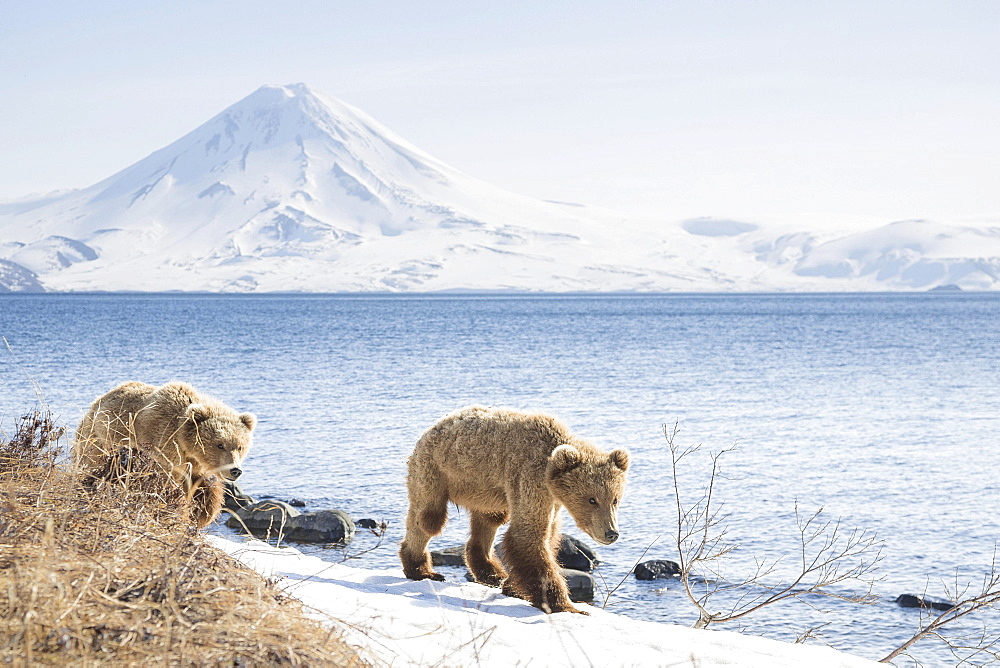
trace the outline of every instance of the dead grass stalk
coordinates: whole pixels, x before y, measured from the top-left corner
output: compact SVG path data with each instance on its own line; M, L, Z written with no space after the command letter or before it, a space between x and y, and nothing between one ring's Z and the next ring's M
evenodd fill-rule
M62 433L44 413L36 411L21 420L10 438L0 434L0 662L21 665L187 665L224 664L234 666L281 665L365 665L355 650L324 626L305 615L301 603L283 594L258 574L206 544L182 509L187 501L181 489L165 489L147 462L130 462L130 475L116 483L102 482L87 490L60 458Z

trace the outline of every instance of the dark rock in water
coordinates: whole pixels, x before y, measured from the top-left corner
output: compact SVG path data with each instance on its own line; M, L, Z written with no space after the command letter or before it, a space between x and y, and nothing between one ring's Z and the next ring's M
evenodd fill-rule
M558 564L564 568L590 573L596 564L600 563L598 556L594 550L579 540L566 534L562 534L556 557ZM493 547L502 562L503 558L502 540Z
M600 563L595 551L581 541L563 533L557 555L557 561L563 568L588 573L592 571L595 564Z
M371 529L375 529L379 527L379 524L373 519L366 518L355 521L355 525L360 528Z
M944 611L950 610L956 607L952 603L909 594L902 594L895 599L895 602L902 607L909 608L920 608Z
M431 552L432 565L437 566L465 566L464 555L464 545L459 545Z
M229 528L244 529L259 538L324 543L348 543L353 539L355 528L353 521L347 513L339 510L328 510L306 513L302 513L287 503L275 500L264 500L251 505L247 508L236 510L226 523Z
M235 511L245 509L257 502L253 497L244 493L237 481L233 481L223 480L224 490L224 509L231 511Z
M650 580L675 577L680 575L680 567L676 562L656 559L658 560L650 560L636 565L633 572L637 580Z
M290 541L321 543L348 543L353 539L355 532L355 526L353 520L346 512L339 510L323 510L315 512L303 513L289 519L285 531L285 539Z
M235 510L226 522L226 526L236 529L244 528L255 536L265 538L277 538L287 525L290 519L298 516L300 512L283 501L269 500L263 500L252 504L248 507Z
M299 508L307 506L305 502L297 498L293 498L288 502L291 506Z
M594 600L595 584L595 579L588 573L572 569L562 568L561 573L566 581L569 589L571 602L590 602ZM471 572L466 572L465 579L470 582L474 582L475 580Z
M590 602L594 600L595 584L595 580L589 573L572 569L564 568L560 571L566 580L569 588L571 601L576 602Z

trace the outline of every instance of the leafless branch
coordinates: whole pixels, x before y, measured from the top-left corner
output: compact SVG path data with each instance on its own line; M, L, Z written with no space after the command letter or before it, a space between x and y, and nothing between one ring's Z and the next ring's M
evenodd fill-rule
M990 663L1000 662L1000 634L992 631L984 624L980 632L963 636L956 636L948 632L947 627L1000 604L1000 572L998 568L996 547L995 547L989 572L984 575L978 593L968 596L970 584L961 584L957 575L954 584L943 584L947 598L955 606L928 620L922 613L918 629L911 637L879 661L888 663L898 656L905 655L912 646L925 638L936 638L945 644L956 659L969 664L974 657L979 661L988 657Z
M356 559L377 549L382 545L388 526L387 522L381 520L376 527L368 530L378 539L376 544L366 549L355 554L349 554L345 548L341 561L345 562L352 559Z
M676 422L672 429L664 426L664 434L671 456L674 498L677 514L675 543L681 573L680 578L686 595L698 612L695 628L741 619L768 605L812 595L816 595L858 603L873 603L876 599L873 593L876 571L882 559L883 541L872 531L844 528L840 520L824 519L822 508L810 514L803 514L795 503L795 516L798 542L796 575L786 582L768 584L776 574L781 560L754 560L753 570L742 578L731 580L721 574L721 560L739 547L728 539L728 515L724 511L724 504L716 499L716 481L721 478L721 459L735 450L734 446L710 455L710 472L704 491L692 502L685 502L678 477L679 464L685 459L701 450L701 445L681 447L677 444L678 426ZM714 598L727 591L737 597L726 611L714 611L709 608ZM844 592L843 586L862 584L861 592Z
M663 536L659 534L643 551L626 574L613 589L608 590L607 583L599 567L595 565L594 571L600 577L606 593L605 599L601 609L606 609L609 603L611 597L634 572L636 567L642 560L655 543Z

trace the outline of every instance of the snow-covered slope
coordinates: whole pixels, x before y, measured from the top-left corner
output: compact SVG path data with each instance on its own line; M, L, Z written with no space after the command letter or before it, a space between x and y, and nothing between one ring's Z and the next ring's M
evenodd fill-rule
M47 290L365 291L494 290L655 290L924 289L948 282L988 290L998 285L1000 229L967 229L909 222L842 239L822 240L809 234L770 236L751 223L707 219L657 224L583 206L540 201L508 193L453 169L406 142L358 110L299 85L263 87L172 144L90 188L0 205L0 259L5 261L0 285L22 290L32 273Z
M957 285L977 289L996 289L1000 275L1000 227L984 228L948 226L925 221L899 221L871 231L819 243L811 239L799 244L800 257L794 264L793 272L800 276L817 276L832 279L847 279L876 290L881 286L924 288L942 285ZM759 247L763 259L780 246L779 242Z
M873 668L882 664L823 646L787 643L728 631L697 630L675 625L634 620L586 605L589 616L566 613L547 615L518 599L502 596L499 591L479 584L406 580L399 569L372 571L331 563L287 547L275 548L257 540L241 544L216 536L207 536L208 542L269 578L274 578L285 591L303 601L321 621L343 633L346 640L377 665L410 666L543 666L556 667L595 666L678 666L766 668Z

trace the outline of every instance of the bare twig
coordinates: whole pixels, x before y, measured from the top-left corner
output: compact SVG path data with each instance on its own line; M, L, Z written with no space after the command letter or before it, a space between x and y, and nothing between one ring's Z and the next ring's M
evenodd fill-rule
M349 554L345 548L341 561L345 562L349 560L359 558L379 548L382 544L388 528L388 522L382 521L374 528L368 530L378 538L376 544L366 549L355 554Z
M978 613L997 606L1000 602L1000 571L998 571L997 550L995 546L989 572L983 576L983 580L977 594L968 597L969 584L960 584L957 576L954 584L944 586L948 599L955 605L950 609L942 612L932 619L926 620L922 615L918 630L906 641L886 655L880 662L888 663L898 656L905 655L912 646L925 638L936 638L944 643L955 657L969 663L971 658L984 655L990 657L992 662L1000 661L1000 652L997 648L1000 643L1000 634L990 630L984 625L981 633L960 637L949 635L944 628Z
M599 567L595 566L594 571L598 574L607 593L601 609L606 609L611 596L616 592L634 571L636 567L642 560L655 543L661 538L662 534L656 537L643 551L633 564L626 574L613 589L607 591L607 584L603 575Z
M696 628L737 620L775 603L816 595L858 603L873 603L876 599L873 593L876 570L882 559L883 541L873 532L858 529L844 530L840 520L822 519L822 508L811 514L803 514L795 503L795 516L798 539L795 574L789 581L776 584L768 583L776 574L781 558L769 561L754 558L753 571L738 580L730 580L721 575L720 562L740 546L728 540L728 514L723 512L724 504L716 500L716 481L721 478L721 459L735 450L734 446L710 455L710 475L704 491L692 502L686 502L679 481L678 470L682 461L701 450L701 445L682 447L677 444L678 426L675 422L673 429L663 428L671 457L675 508L677 516L675 541L684 592L697 611ZM714 597L723 593L732 593L737 597L725 612L709 609ZM864 588L859 592L843 593L838 586L860 582ZM710 577L696 577L699 572Z

